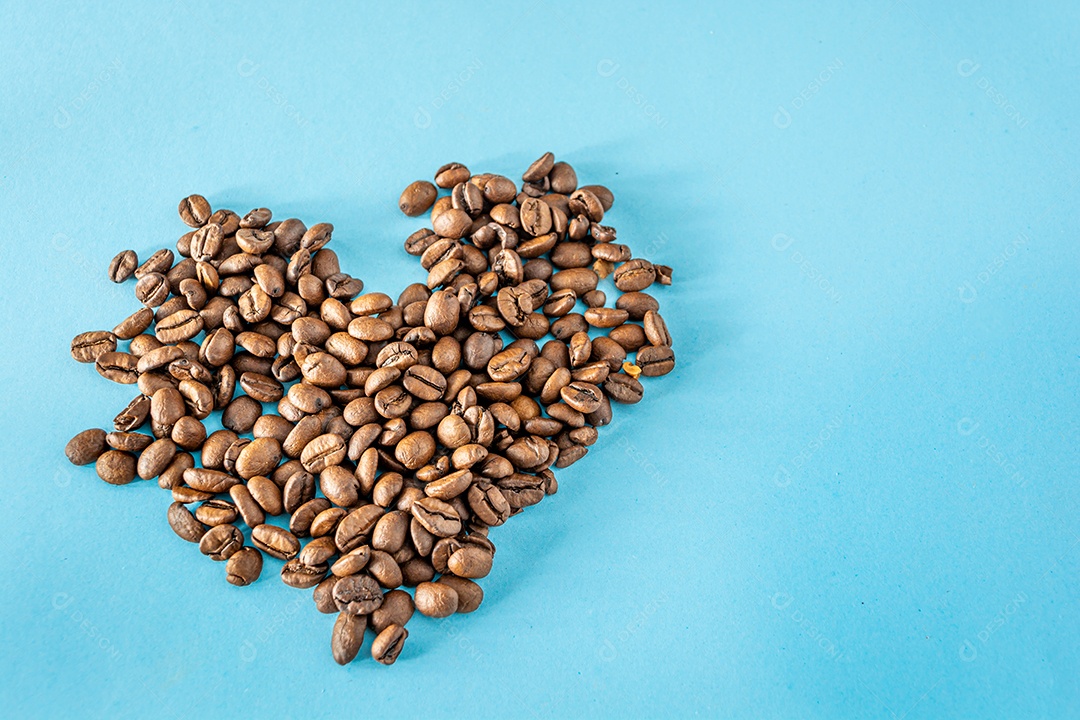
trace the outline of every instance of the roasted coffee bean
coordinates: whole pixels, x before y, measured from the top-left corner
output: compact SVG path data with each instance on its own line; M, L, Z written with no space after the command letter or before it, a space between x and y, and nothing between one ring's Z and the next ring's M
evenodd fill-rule
M116 351L117 347L117 337L107 330L93 330L76 336L71 342L71 356L81 363L94 363L102 355Z
M433 219L433 227L435 231L440 237L451 238L461 238L466 235L472 223L470 216L466 211L454 208L450 208Z
M212 213L211 208L207 200L201 195L194 194L187 197L182 200L179 205L179 214L182 221L191 228L198 228L205 224L209 219Z
M211 527L234 522L238 515L236 507L231 503L225 500L211 499L196 508L194 515L197 520L203 524Z
M295 588L311 588L321 583L328 573L328 568L325 563L317 565L308 565L301 562L297 557L286 562L281 571L282 580L285 584Z
M229 489L229 494L242 520L250 529L265 523L265 511L252 493L249 480L249 485L235 485Z
M157 476L166 469L175 457L177 452L177 445L170 438L161 438L152 443L140 454L137 464L137 473L141 479L151 479Z
M670 347L659 345L651 345L640 349L636 355L635 364L641 368L641 374L647 377L653 377L665 375L673 370L675 365L675 357Z
M134 271L134 277L141 279L149 275L156 274L165 275L173 265L174 255L171 250L164 248L154 253Z
M368 622L366 614L358 614L343 611L339 613L332 632L331 649L334 660L340 665L345 665L349 663L358 655L363 643L364 635Z
M111 448L125 452L129 452L136 453L140 452L154 442L154 438L143 433L129 432L113 432L106 435L106 442Z
M144 307L129 316L123 320L114 328L112 332L119 340L128 340L135 337L147 329L154 320L154 314L152 310Z
M614 271L614 280L617 288L624 292L642 291L655 281L655 269L651 263L642 259L632 259L621 265Z
M584 317L586 321L590 326L600 328L613 328L625 323L629 316L627 311L613 308L597 307L592 307L584 312Z
M148 308L154 308L160 306L168 299L170 292L169 282L164 274L152 272L142 276L136 284L135 289L136 298Z
M472 546L466 546L451 554L447 564L450 572L459 577L474 579L485 577L491 571L493 556L483 548Z
M340 611L356 615L367 615L378 609L383 601L383 593L376 580L368 575L353 575L342 577L334 587L333 595Z
M470 172L467 167L460 163L452 162L442 166L436 171L434 179L437 186L444 189L452 188L461 182L469 181L470 177Z
M171 436L175 444L186 450L198 450L206 439L206 426L191 416L185 416L174 423Z
M366 545L362 545L344 554L332 565L331 572L338 577L347 577L361 572L370 560L371 548Z
M251 430L262 412L262 405L251 397L241 396L234 399L225 407L221 417L222 424L227 428L237 433L245 433Z
M296 536L290 531L280 527L272 525L262 524L252 528L252 541L255 546L273 557L282 560L290 560L296 557L300 550L300 543Z
M88 429L77 434L68 442L65 448L65 454L71 463L77 465L86 465L97 460L107 449L105 431L100 429Z
M289 521L289 530L298 537L307 537L316 518L324 511L331 507L330 501L325 498L316 497L303 504L294 512Z
M370 615L371 624L376 633L380 633L388 627L392 625L402 626L406 625L413 615L415 608L412 597L406 592L402 590L391 590L384 595L382 605Z
M239 529L230 524L222 524L209 529L199 541L199 549L205 555L216 561L223 561L227 560L239 551L243 546L243 536Z
M196 230L192 237L189 246L189 254L192 259L198 262L211 262L221 251L224 238L222 227L216 223L211 222Z
M672 344L672 338L662 317L655 310L650 310L645 313L643 325L646 337L651 344L655 346L666 346L670 347Z
M457 610L459 598L456 591L449 585L431 582L422 582L416 588L414 602L417 611L426 616L436 618L443 618L454 614Z
M138 359L129 353L109 351L98 355L95 361L96 368L99 374L108 379L121 384L135 384L139 378L137 367Z
M134 250L124 250L115 256L110 263L108 270L108 276L111 281L115 283L120 283L133 276L135 269L139 266L137 255Z
M228 558L226 565L227 582L237 586L246 586L256 581L261 573L263 562L262 555L256 548L244 547Z
M317 566L327 563L333 556L337 554L337 549L332 538L324 536L313 540L303 547L297 557L300 562L306 565L313 566Z
M172 314L158 322L155 331L156 337L162 342L168 344L175 344L193 338L203 330L203 319L195 310L185 309Z
M575 381L565 386L559 391L564 402L573 409L583 413L593 412L599 408L602 402L603 394L597 386L587 382Z
M420 215L427 211L435 201L437 197L437 188L429 181L417 180L405 188L399 200L399 207L403 213L411 217Z
M372 645L371 654L376 661L384 665L391 665L395 662L403 648L408 632L405 628L398 624L391 624L379 632Z
M445 575L438 580L437 584L445 585L453 589L458 597L457 613L462 614L469 613L478 609L483 599L483 590L478 584L468 579L451 575Z
M436 498L426 497L414 502L411 507L411 513L426 530L439 537L449 537L457 534L461 529L461 522L460 517L452 505Z
M639 402L643 396L644 389L641 383L636 378L624 373L615 373L608 376L603 385L604 391L611 399L624 404L631 404Z
M264 228L270 221L272 217L272 211L266 208L257 208L250 211L239 221L239 228Z
M347 447L345 441L338 435L330 433L316 437L305 446L300 459L306 471L313 473L322 472L326 467L339 464L346 456Z
M550 231L552 226L552 210L548 204L537 198L528 198L520 206L520 221L523 231L534 237L542 236Z
M248 480L247 487L250 491L253 498L268 515L277 516L284 512L281 490L270 478L257 476ZM258 519L256 514L252 519Z
M319 486L326 498L338 506L348 508L357 504L360 490L359 482L353 473L338 465L326 467L319 475Z
M264 476L270 474L280 461L282 455L280 443L276 439L268 437L260 437L254 439L242 449L235 463L235 471L242 478L247 479L260 475Z
M169 525L180 538L197 544L206 533L206 528L200 523L195 518L182 502L174 502L169 506L167 514Z
M333 575L328 575L313 589L312 597L316 608L320 613L327 614L338 614L337 607L332 595L333 588L336 584L339 578ZM356 617L366 618L366 616L358 616Z
M183 477L185 483L194 489L215 494L226 492L233 486L242 482L237 478L223 471L204 468L193 468L185 471Z

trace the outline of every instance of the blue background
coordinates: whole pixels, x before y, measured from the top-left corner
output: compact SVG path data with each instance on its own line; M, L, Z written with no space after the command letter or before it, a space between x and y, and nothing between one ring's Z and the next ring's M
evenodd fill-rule
M159 4L4 3L0 11L0 218L2 442L4 581L0 590L0 703L11 716L238 716L255 707L275 716L406 714L418 703L432 716L661 716L926 718L1075 716L1080 705L1077 592L1080 533L1077 277L1078 9L1068 2L991 9L902 0L817 8L804 4L437 4L414 7L268 4L244 8L184 0ZM676 341L678 370L648 384L645 403L621 408L586 459L560 474L560 492L492 534L500 550L479 612L439 622L415 617L404 655L392 670L363 659L341 670L329 658L330 617L315 612L308 593L281 585L272 561L257 585L241 590L165 525L168 494L150 482L115 488L63 460L62 445L79 429L106 424L132 393L69 359L68 341L79 331L110 327L136 307L129 284L117 289L104 278L110 257L129 246L144 256L183 233L174 207L192 191L240 212L265 204L278 216L332 222L343 268L391 294L424 275L400 243L419 224L394 209L400 188L451 160L514 176L546 149L575 165L583 183L607 183L618 198L608 218L637 253L675 267L675 285L658 293Z

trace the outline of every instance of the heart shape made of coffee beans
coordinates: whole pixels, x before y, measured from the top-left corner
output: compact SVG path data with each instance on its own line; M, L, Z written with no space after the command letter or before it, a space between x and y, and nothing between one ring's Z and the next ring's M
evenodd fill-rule
M281 578L293 588L311 588L318 611L337 614L331 641L332 657L342 665L356 658L369 626L375 633L370 652L376 661L391 665L402 650L413 611L437 618L477 610L484 596L478 581L490 572L496 550L488 531L558 490L554 471L582 459L612 416L612 403L637 403L645 391L639 377L663 376L674 368L672 340L649 287L671 283L671 269L634 256L603 221L615 198L604 185L579 186L574 168L546 153L526 169L520 187L505 175L475 174L459 162L443 165L432 182L416 180L403 191L398 206L409 217L430 213L430 225L407 237L404 250L420 259L427 281L407 286L397 297L363 290L363 282L341 271L327 222L308 227L299 219L276 221L265 207L240 216L193 194L179 203L179 216L192 230L142 263L131 249L117 254L107 271L114 283L135 277L135 297L144 305L110 331L86 331L72 340L71 355L117 383L137 385L138 394L113 420L113 430L85 429L68 442L66 456L76 465L95 463L99 477L112 485L152 479L173 494L167 520L176 534L225 566L227 581L243 587L259 579L266 555L282 561ZM613 304L597 285L610 274L620 295ZM222 429L209 433L203 421L219 410ZM276 403L278 414L264 413L265 403Z

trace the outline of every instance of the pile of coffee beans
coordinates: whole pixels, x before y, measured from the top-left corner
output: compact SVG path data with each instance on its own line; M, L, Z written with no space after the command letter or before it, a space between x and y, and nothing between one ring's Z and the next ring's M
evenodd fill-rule
M603 219L614 197L603 185L579 186L574 168L547 153L526 169L520 187L506 176L473 173L459 162L442 166L431 181L415 181L400 195L399 208L410 217L430 212L431 227L415 231L404 243L427 273L426 282L409 285L397 296L364 291L363 282L341 271L327 222L308 227L298 219L275 221L264 207L241 216L194 194L180 202L178 214L191 231L141 263L133 250L121 251L108 266L108 277L117 283L132 279L140 308L109 331L88 331L72 339L71 355L114 382L136 386L138 392L114 419L112 430L85 429L69 441L65 454L76 466L94 463L101 480L118 485L153 478L173 495L166 519L176 534L225 567L226 581L242 587L259 579L266 555L282 562L280 576L288 586L311 589L318 611L337 614L331 641L332 657L343 665L357 657L369 626L375 633L370 652L379 663L392 664L402 650L413 611L436 618L477 610L484 596L478 581L492 570L495 548L488 531L558 490L554 472L582 459L612 416L612 403L637 403L645 392L639 378L667 374L674 366L673 344L650 286L671 284L671 268L634 257ZM612 305L599 285L610 274L620 295ZM209 433L205 421L218 410L222 428Z

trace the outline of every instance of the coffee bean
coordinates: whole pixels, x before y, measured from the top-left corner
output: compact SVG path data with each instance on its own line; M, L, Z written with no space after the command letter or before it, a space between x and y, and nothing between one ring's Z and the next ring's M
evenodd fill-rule
M336 505L343 507L351 507L357 504L360 490L359 482L353 473L338 465L334 465L326 468L320 473L319 486L326 498Z
M358 655L363 643L364 635L368 622L366 614L357 614L343 611L339 613L332 632L331 650L334 660L340 665L345 665L349 663Z
M555 163L554 156L551 152L547 152L531 164L522 176L523 181L532 183L540 181L547 176L552 170Z
M157 338L162 342L168 344L175 344L192 338L202 331L204 326L202 317L195 310L185 309L172 314L157 323L155 333Z
M586 321L590 326L600 328L613 328L622 324L628 319L629 315L627 311L613 308L597 307L593 307L585 311L584 317Z
M406 592L402 590L391 590L384 595L382 605L371 614L371 624L376 633L380 633L392 625L405 626L414 613L415 608L412 597Z
M644 390L640 381L630 375L622 373L615 373L608 376L603 385L604 391L611 399L624 404L631 404L639 402L642 398Z
M141 479L151 479L157 476L166 469L175 457L177 452L177 445L170 438L162 438L149 445L140 455L137 464L137 473Z
M461 522L460 517L452 505L435 498L425 497L414 502L411 507L411 513L426 530L439 537L448 537L457 534L461 528Z
M340 611L356 615L367 615L378 609L383 600L383 593L377 582L371 577L367 575L351 575L340 579L334 588L333 595Z
M235 464L237 474L242 478L247 479L259 475L268 475L280 462L282 453L280 444L276 439L268 437L256 438L242 449Z
M110 263L108 270L108 276L111 281L115 283L120 283L132 277L138 264L138 257L134 250L124 250L115 256Z
M662 317L655 310L650 310L645 313L644 320L644 330L646 337L651 344L655 346L672 346L672 338Z
M384 508L374 504L367 504L351 512L340 521L335 531L335 541L339 549L343 552L348 552L359 547L368 541L378 521L384 513Z
M431 183L427 181L417 180L405 188L399 199L399 207L403 213L411 217L421 215L429 209L437 198L437 188Z
M452 575L444 575L436 583L448 586L456 592L458 599L457 613L462 614L470 613L478 609L483 600L484 594L482 588L475 582L469 579Z
M191 228L199 228L207 222L211 215L211 209L209 203L203 196L195 194L187 197L182 200L179 205L179 214L182 221Z
M198 262L209 262L215 259L221 252L223 246L224 234L221 225L211 222L196 230L192 237L189 246L189 254L192 259Z
M165 276L169 271L173 264L174 256L171 250L164 248L154 253L134 271L134 277L141 279L149 275L160 275Z
M286 562L281 571L282 582L291 587L300 588L309 588L314 587L323 581L328 573L328 566L324 563L317 565L308 565L301 562L297 557Z
M143 433L127 432L114 432L106 434L106 442L111 448L125 452L138 453L148 447L155 439L151 436Z
M214 494L226 492L234 485L240 483L239 479L223 471L204 468L192 468L185 471L183 476L184 482L194 489Z
M247 487L254 499L266 514L276 516L284 512L281 490L273 481L265 477L256 476L248 480ZM247 522L246 516L244 521L251 527L255 527ZM251 520L257 519L257 514Z
M370 560L371 548L366 545L361 545L342 555L331 567L331 571L335 576L342 577L346 577L361 572Z
M135 337L147 329L154 320L154 314L152 310L148 308L142 308L126 318L115 327L112 332L119 340L129 340Z
M675 365L675 357L670 347L659 345L653 345L639 349L637 353L635 362L641 369L641 374L647 377L661 376L671 372Z
M65 456L75 465L86 465L97 460L107 449L105 431L100 429L88 429L77 434L68 442L65 448Z
M138 359L129 353L119 352L105 352L97 356L95 363L98 373L108 379L121 384L133 384L138 382L139 376L137 370Z
M603 393L597 386L587 382L575 381L562 388L560 394L564 402L573 409L583 413L593 412L599 408L602 402Z
M283 560L291 560L300 552L300 543L296 536L290 531L280 527L272 525L262 524L252 528L252 541L255 546L273 557Z
M616 287L623 292L642 291L655 281L655 269L651 263L642 259L633 259L622 264L614 273L614 279Z
M197 520L203 524L211 527L234 522L238 515L235 505L225 500L211 499L196 508L194 515Z
M461 238L465 236L473 222L466 211L452 208L437 216L434 221L433 225L435 232L442 237L451 238Z
M257 208L250 211L239 221L239 228L264 228L270 221L272 217L272 211L266 208Z
M505 497L499 488L488 483L476 483L469 488L467 496L469 507L477 518L489 526L495 526L500 525L508 519L511 513L511 509Z
M94 362L103 354L116 351L117 339L113 333L106 331L92 331L79 334L71 342L71 355L76 361L84 363Z
M206 532L206 528L200 523L196 519L183 503L175 502L168 507L168 521L170 526L179 537L190 542L198 543Z
M467 167L460 163L452 162L442 166L436 171L434 180L436 185L441 188L446 189L452 188L461 182L469 181L470 173Z
M409 632L399 624L392 624L381 630L373 642L371 651L373 659L384 665L391 665L397 660Z
M222 524L209 529L199 541L199 551L216 561L223 561L227 560L239 551L243 546L243 536L239 529L230 524Z
M246 586L256 581L261 573L263 562L262 555L256 548L244 547L228 558L226 565L227 582L237 586Z
M491 571L493 556L482 548L471 546L466 546L453 553L448 560L448 568L450 572L459 577L472 579L485 577Z
M454 614L458 606L458 596L455 590L449 585L431 582L422 582L416 588L414 601L417 611L426 616L436 618L443 618Z
M315 539L304 546L297 557L300 562L306 565L313 566L321 565L328 562L333 556L337 554L337 549L335 544L333 538L323 536Z
M300 458L305 470L312 473L319 473L327 467L338 464L345 458L347 448L344 440L338 435L330 433L316 437L305 446Z
M551 208L548 204L536 198L529 198L522 203L520 210L520 221L523 231L534 237L542 236L551 230L553 220Z

